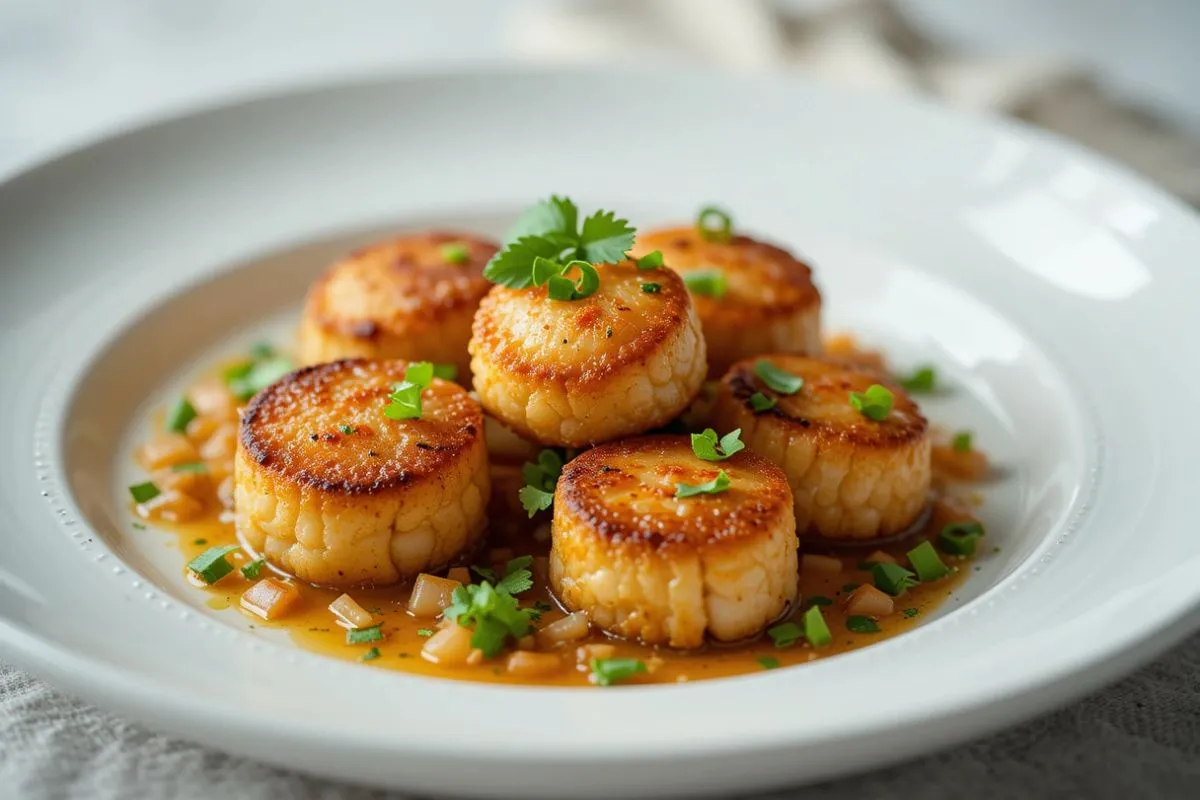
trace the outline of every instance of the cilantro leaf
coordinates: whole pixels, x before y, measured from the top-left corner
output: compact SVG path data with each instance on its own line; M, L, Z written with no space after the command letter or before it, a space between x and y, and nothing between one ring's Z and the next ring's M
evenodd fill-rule
M548 238L536 236L524 236L509 244L495 255L484 269L483 277L493 283L510 288L517 289L528 288L533 282L533 260L539 257L555 261L564 249L562 245Z
M564 465L563 456L556 449L548 448L540 451L535 462L526 462L522 467L522 476L526 485L519 490L518 497L531 519L537 512L549 509L553 502L553 494Z
M542 236L553 233L569 234L574 238L577 230L578 210L574 203L568 198L551 195L549 199L534 204L525 209L509 232L507 238L510 242L525 236Z
M480 649L489 659L501 651L509 639L518 639L529 633L532 615L530 610L520 608L517 600L503 585L495 586L487 580L481 583L457 587L452 594L452 604L443 611L444 618L472 630L471 646Z
M709 427L699 434L691 433L691 443L694 454L701 459L707 461L721 461L744 449L745 445L740 440L741 429L736 429L718 440L716 432Z
M705 483L693 485L680 482L675 485L675 498L681 498L690 497L701 494L716 494L727 490L731 482L729 476L724 470L720 470L717 477Z
M518 497L529 518L533 517L537 512L547 510L552 506L554 494L528 485L518 490Z
M620 262L625 258L627 251L633 247L636 231L627 220L616 218L614 212L598 211L584 220L579 242L586 261L595 264Z

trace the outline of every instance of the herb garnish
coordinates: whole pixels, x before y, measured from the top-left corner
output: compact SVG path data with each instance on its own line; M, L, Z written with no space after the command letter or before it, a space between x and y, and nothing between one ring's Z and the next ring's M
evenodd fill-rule
M593 679L599 686L609 686L627 680L637 674L648 672L645 662L637 659L627 658L617 658L601 659L593 658L590 663Z
M557 450L547 448L539 453L535 462L526 462L522 468L522 476L526 485L519 490L518 496L530 519L538 512L549 509L553 502L554 490L564 465L563 455Z
M739 439L741 430L737 429L719 438L714 430L709 428L698 434L691 434L691 444L693 452L700 459L713 462L725 460L745 448L745 444Z
M873 384L863 393L851 392L849 396L849 404L865 416L875 421L884 421L892 411L894 400L894 394L884 386L877 384Z
M716 494L726 491L731 483L729 476L724 470L720 470L716 478L701 484L695 485L688 484L680 482L675 485L675 498L685 498L703 494Z
M754 371L758 378L770 389L783 395L793 395L801 389L805 382L803 378L781 369L765 359L755 361Z
M714 206L706 206L699 211L696 222L697 230L704 239L714 242L728 242L732 237L732 231L733 225L731 216L721 208Z
M187 568L205 583L212 585L233 571L234 567L228 562L227 555L239 549L238 545L226 545L209 548L188 563Z

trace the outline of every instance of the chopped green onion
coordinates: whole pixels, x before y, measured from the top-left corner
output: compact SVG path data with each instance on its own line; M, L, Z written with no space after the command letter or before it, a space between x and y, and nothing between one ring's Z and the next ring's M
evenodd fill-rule
M952 449L956 452L964 453L972 451L973 443L973 437L971 431L961 431L954 434L951 444Z
M881 630L876 621L869 616L853 615L846 618L846 626L849 631L857 633L879 633Z
M168 413L166 421L166 427L168 431L181 434L185 432L189 423L199 415L187 397L181 397Z
M426 638L431 637L434 633L433 629L425 628L421 628L416 631L418 636Z
M935 581L949 574L950 570L941 560L930 541L923 541L906 554L920 581L925 582Z
M455 381L458 376L458 369L457 365L448 363L442 364L433 364L433 377L448 381Z
M593 658L590 663L593 678L599 686L609 686L629 679L635 675L648 672L644 662L638 659L626 658L615 658L603 659Z
M146 482L131 486L130 485L129 490L134 500L138 504L143 504L159 496L161 492L157 486L152 482Z
M188 473L197 474L206 473L208 470L207 464L203 461L193 461L176 464L171 466L172 471L178 473Z
M281 357L273 357L252 363L249 369L242 374L229 380L228 384L231 391L238 400L244 401L248 400L261 391L282 378L294 369L294 365L289 359Z
M725 273L719 269L699 269L686 272L681 275L683 281L690 292L697 295L718 298L724 297L727 290L727 283Z
M358 429L356 426L344 424L339 426L339 430L342 434L347 435L352 435L356 433Z
M661 284L652 282L641 283L641 289L643 293L654 294L660 292L661 288Z
M816 606L828 606L833 604L832 599L824 596L816 595L809 597L807 601L809 605Z
M985 535L984 526L977 522L956 522L945 525L937 536L937 547L949 555L968 556L975 554L978 539Z
M771 390L786 395L792 395L798 392L804 385L804 379L780 368L765 359L759 359L754 366L754 372Z
M531 270L531 278L533 286L541 286L547 283L550 279L561 275L563 268L561 264L550 258L538 256L533 259Z
M360 657L360 661L367 662L379 658L381 654L378 647L373 647Z
M771 627L767 632L777 648L781 648L788 647L796 643L804 634L801 628L795 622L787 622Z
M806 611L803 618L805 637L813 647L822 647L832 643L832 635L819 607L813 606Z
M768 670L776 669L780 667L780 663L778 658L767 656L757 658L757 662L763 669Z
M593 265L585 261L579 260L574 260L561 267L560 273L547 279L548 296L552 299L558 301L572 301L582 299L594 294L600 285L599 274ZM572 270L577 270L580 274L578 281L574 281L564 276ZM535 261L534 269L536 276L538 267Z
M664 258L663 254L660 250L656 250L637 259L636 266L640 269L645 270L657 268L662 266L664 262Z
M244 578L248 580L254 580L258 578L265 565L265 558L258 558L242 566L240 570Z
M728 242L732 237L732 231L733 225L731 216L719 207L713 206L706 206L699 211L696 223L697 229L704 239L715 242Z
M877 563L872 568L872 573L874 584L877 588L892 596L898 596L902 594L909 588L916 585L917 581L913 573L897 564L887 563Z
M458 265L466 264L469 260L470 255L467 246L460 242L444 244L441 249L441 257L445 262Z
M887 418L893 409L894 397L892 392L882 385L873 384L864 393L850 392L849 401L852 408L859 411L865 416L875 421L881 421Z
M213 546L188 562L187 568L207 584L212 585L233 571L234 567L227 559L228 554L239 549L238 545Z
M702 484L694 485L683 483L676 483L675 498L684 498L702 494L714 494L722 492L728 489L731 482L727 473L722 469L716 478Z
M926 365L918 368L908 376L900 379L900 383L902 387L909 391L916 392L932 392L936 384L936 373L934 367Z
M752 410L756 413L761 413L775 407L777 403L777 399L768 397L760 392L756 392L750 396L748 402Z
M381 623L369 627L354 629L350 629L346 631L346 644L362 644L382 640Z
M693 452L698 458L707 461L719 461L724 460L744 449L745 445L740 440L741 429L736 429L718 440L716 432L709 427L699 434L691 433L691 444Z

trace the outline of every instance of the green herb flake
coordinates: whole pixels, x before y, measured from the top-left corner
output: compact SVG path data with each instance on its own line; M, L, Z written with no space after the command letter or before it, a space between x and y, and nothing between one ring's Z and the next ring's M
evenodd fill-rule
M486 579L478 584L457 587L452 594L452 604L443 611L443 618L472 630L471 646L482 650L485 657L490 658L498 654L510 639L514 641L530 633L531 611L520 607L516 598L508 589L505 581L510 578L507 574L505 579L494 585ZM521 560L515 559L510 565L516 566ZM512 572L517 573L523 569L519 567Z
M187 397L181 397L168 413L166 419L166 429L171 432L182 434L186 432L188 424L197 417L198 413Z
M696 222L697 230L704 239L714 242L729 242L732 237L733 224L731 215L717 206L706 206L699 211Z
M464 265L469 261L470 255L468 247L462 242L445 243L441 248L440 253L442 260L448 263L458 265Z
M373 647L360 657L360 661L365 662L374 660L380 657L381 653L377 647Z
M768 397L760 392L755 392L748 400L749 407L757 414L764 412L774 408L777 403L777 399Z
M919 609L912 607L903 609L901 613L904 618L911 618L916 617L919 613Z
M949 574L951 570L943 563L930 541L923 541L906 554L909 561L916 573L919 580L923 582L930 582L938 580Z
M344 435L354 435L359 430L356 426L344 424L339 426L339 431Z
M768 635L772 640L777 648L785 648L793 645L803 637L804 633L800 626L793 622L787 622L774 626L767 630Z
M200 474L207 473L208 469L207 464L203 461L192 461L176 464L171 466L171 471L177 473Z
M198 546L202 546L207 544L207 539L203 538L198 538L193 541L193 545Z
M228 381L229 389L239 401L247 401L264 389L273 384L294 370L295 366L291 360L284 357L276 356L253 362L246 372Z
M683 483L676 483L675 498L685 498L703 494L715 494L726 491L731 483L729 476L724 470L720 470L716 478L702 484L694 485Z
M804 630L804 636L813 647L817 648L826 646L832 643L832 635L819 607L813 606L808 609L803 616Z
M135 503L139 504L143 504L148 502L159 496L161 492L157 486L152 482L146 482L128 487Z
M777 658L769 656L763 656L756 659L758 664L765 670L772 670L780 667L780 662Z
M383 635L381 629L381 623L368 627L346 630L346 644L351 645L368 643L383 640Z
M655 294L660 292L661 288L661 284L652 282L641 283L641 292L649 294Z
M603 659L593 658L590 663L591 675L595 683L601 686L611 686L628 680L636 675L648 672L645 662L638 659L628 658L615 658Z
M434 632L433 629L425 628L421 628L416 631L417 635L421 637L426 638L433 636Z
M258 558L244 565L240 569L241 573L246 580L256 580L261 573L266 563L264 558Z
M227 558L229 554L239 549L238 545L225 545L209 548L188 563L187 568L205 583L211 585L232 572L234 568Z
M973 436L971 431L961 431L955 433L951 441L951 447L953 451L961 453L967 453L972 451L973 447Z
M918 581L912 572L896 564L888 563L877 563L872 568L873 584L879 589L892 596L900 596L909 588L916 585Z
M754 371L758 378L770 389L783 395L794 395L804 386L804 379L780 368L765 359L755 361Z
M531 519L537 512L549 509L553 503L553 496L556 485L565 463L562 453L556 449L548 448L540 451L536 460L532 462L526 462L522 467L522 475L525 485L518 491L518 498Z
M421 394L431 383L435 374L434 365L430 362L411 362L406 369L404 381L393 386L393 390L389 397L389 403L384 410L385 416L392 420L420 419L423 413Z
M663 254L660 250L656 250L643 256L639 257L636 261L636 265L639 269L644 270L654 269L663 266L664 260Z
M936 384L936 372L933 366L925 365L916 369L909 375L898 380L902 387L911 392L922 393L934 392Z
M846 618L846 626L849 631L856 633L877 633L882 630L877 623L872 617L857 615L853 615Z
M745 448L745 444L739 439L741 430L737 429L719 438L714 430L709 428L698 434L691 434L691 444L693 452L700 459L712 462L725 460Z
M720 299L727 293L727 280L724 272L717 268L692 270L681 274L681 276L686 287L692 294Z
M850 406L868 418L875 421L883 421L888 417L892 410L894 402L894 394L884 386L877 384L873 384L864 393L850 392L849 401Z
M985 535L985 530L983 525L977 522L954 522L944 526L937 536L937 547L945 553L957 556L970 556L975 554L978 540Z

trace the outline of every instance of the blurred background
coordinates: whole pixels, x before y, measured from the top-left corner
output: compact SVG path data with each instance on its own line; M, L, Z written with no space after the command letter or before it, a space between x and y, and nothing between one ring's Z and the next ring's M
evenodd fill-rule
M0 0L0 175L30 160L119 128L195 106L300 85L372 75L512 62L553 64L707 64L730 70L783 72L867 90L934 94L952 105L1016 116L1080 141L1123 161L1190 202L1200 203L1200 10L1200 0L353 0Z

